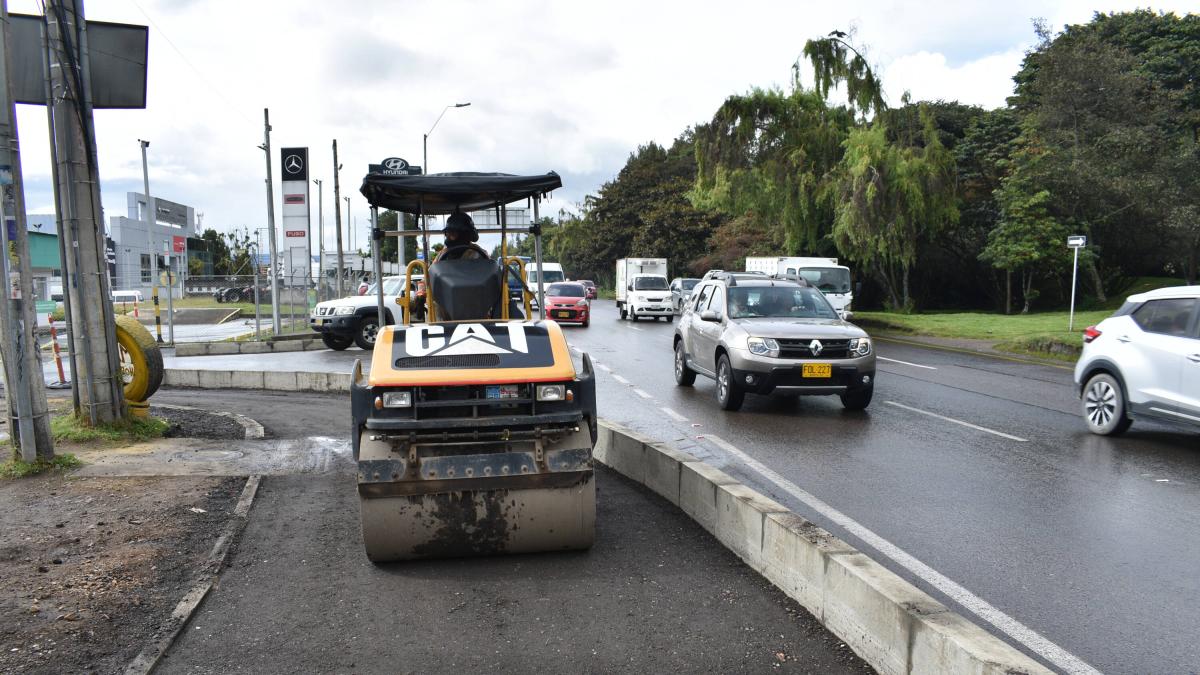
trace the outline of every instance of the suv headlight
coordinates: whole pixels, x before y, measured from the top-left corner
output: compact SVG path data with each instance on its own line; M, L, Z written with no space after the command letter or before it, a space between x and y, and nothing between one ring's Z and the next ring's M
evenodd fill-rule
M338 316L350 315L354 313L355 309L353 306L340 306L335 308L334 314Z
M871 342L869 338L856 338L849 341L848 349L850 353L860 356L865 356L871 354Z
M747 339L747 348L752 354L771 357L778 357L780 354L780 347L776 340L771 338L751 337Z

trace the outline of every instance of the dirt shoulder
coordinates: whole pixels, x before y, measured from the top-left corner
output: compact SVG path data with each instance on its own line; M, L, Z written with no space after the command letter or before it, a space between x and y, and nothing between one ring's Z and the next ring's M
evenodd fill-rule
M0 672L27 673L120 672L167 618L201 568L237 500L244 478L79 478L67 474L0 482L0 509L6 516L0 539Z

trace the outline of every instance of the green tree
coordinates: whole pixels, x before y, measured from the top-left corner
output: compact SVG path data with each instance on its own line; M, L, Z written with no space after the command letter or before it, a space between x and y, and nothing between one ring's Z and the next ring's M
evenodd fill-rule
M399 241L403 240L405 247L405 262L415 261L420 237L409 236L401 237L385 236L381 248L382 259L386 262L397 262L399 258ZM380 229L386 232L396 232L400 220L398 211L386 210L380 213L377 221ZM413 231L418 229L416 216L409 214L404 214L404 231Z
M200 236L205 242L212 259L213 274L220 275L231 275L233 262L229 246L224 235L211 228L206 228Z
M1070 229L1050 214L1051 197L1050 191L1040 188L1039 164L1047 157L1043 152L1030 147L1018 152L1015 171L1005 178L995 195L1001 212L997 225L989 235L987 246L979 258L999 269L1020 274L1022 296L1024 300L1023 314L1029 313L1039 294L1036 283L1040 277L1051 275L1062 270L1065 263L1065 241Z
M918 145L903 146L888 142L886 125L879 123L852 131L845 142L846 153L839 171L839 193L833 235L839 249L869 269L884 287L890 306L907 310L913 307L909 278L921 244L943 227L958 220L958 212L954 196L954 169L952 156L940 142L932 116L923 111L924 128Z

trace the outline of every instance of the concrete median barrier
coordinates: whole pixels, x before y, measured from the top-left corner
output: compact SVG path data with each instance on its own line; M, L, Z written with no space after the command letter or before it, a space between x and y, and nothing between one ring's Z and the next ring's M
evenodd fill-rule
M179 343L175 346L175 356L182 357L217 355L264 354L328 349L320 339L303 338L291 340L251 341L233 342L229 341L213 342Z
M595 452L596 459L648 488L678 506L750 566L806 608L829 629L881 673L977 673L981 674L1050 673L1047 669L828 532L687 453L665 447L616 424L602 420Z
M306 372L289 372L189 369L169 368L164 371L163 386L187 388L220 389L238 389L280 391L328 392L349 392L351 375L347 373Z

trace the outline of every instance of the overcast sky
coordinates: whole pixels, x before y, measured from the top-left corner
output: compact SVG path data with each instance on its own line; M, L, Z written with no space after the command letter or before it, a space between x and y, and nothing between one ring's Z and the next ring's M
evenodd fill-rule
M193 206L204 214L203 225L221 230L266 225L262 108L271 108L274 175L279 179L278 147L310 146L311 175L325 180L326 246L332 246L332 139L338 139L343 192L363 234L369 210L357 190L368 164L393 155L421 164L421 140L447 104L470 101L471 107L448 111L429 140L429 167L434 171L560 172L564 185L551 209L570 206L614 176L637 145L652 141L667 144L689 125L706 121L726 97L754 86L787 86L790 68L808 38L851 28L882 76L889 102L896 103L907 89L915 99L945 99L991 107L1002 106L1025 50L1035 42L1030 19L1041 16L1053 27L1088 21L1095 11L1117 11L1145 4L1134 1L962 0L942 3L863 0L856 2L558 1L360 0L351 4L314 0L220 2L200 0L95 0L87 3L88 19L150 25L148 104L146 110L100 110L95 113L105 216L124 215L126 191L143 189L139 138L148 139L151 194ZM18 105L28 211L53 212L45 108ZM1183 13L1196 7L1194 1L1155 2L1154 9ZM33 0L10 0L11 12L38 13Z

